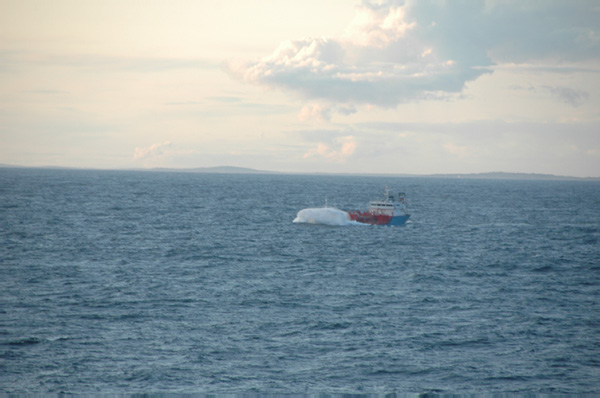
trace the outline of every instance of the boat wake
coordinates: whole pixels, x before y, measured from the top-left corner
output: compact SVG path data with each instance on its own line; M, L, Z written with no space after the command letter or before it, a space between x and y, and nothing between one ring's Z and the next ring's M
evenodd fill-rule
M350 219L350 215L345 211L330 207L325 207L323 208L310 208L304 209L298 212L296 218L292 221L296 223L318 224L336 226L357 225L364 225Z

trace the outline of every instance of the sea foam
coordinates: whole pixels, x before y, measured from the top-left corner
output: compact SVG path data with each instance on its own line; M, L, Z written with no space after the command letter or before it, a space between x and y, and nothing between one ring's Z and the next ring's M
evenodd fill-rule
M323 224L326 225L340 226L357 224L356 222L351 220L349 214L345 211L329 207L322 208L310 208L304 209L298 212L296 218L292 221L295 223Z

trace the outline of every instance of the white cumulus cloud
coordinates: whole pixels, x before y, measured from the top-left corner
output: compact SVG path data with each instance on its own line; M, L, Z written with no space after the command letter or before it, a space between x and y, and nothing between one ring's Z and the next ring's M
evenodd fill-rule
M357 112L356 107L352 105L332 105L321 103L309 103L302 108L298 116L300 121L307 121L313 119L321 121L329 121L334 113L335 113L347 116L353 114Z
M316 148L312 149L305 154L304 157L306 159L314 157L321 157L336 162L344 163L356 150L357 146L356 139L352 136L345 136L343 137L339 137L336 141L336 147L334 148L327 144L322 142L318 143Z
M403 37L407 31L415 27L415 22L407 22L405 17L406 11L405 7L401 6L391 5L383 7L376 7L366 4L358 6L355 18L347 29L347 37L354 43L365 46L373 46L382 48Z
M152 144L151 146L143 148L137 147L135 149L133 157L134 160L140 160L158 156L162 155L164 153L163 149L171 146L173 142L167 141L165 142Z
M247 82L274 87L294 92L308 99L333 103L378 105L384 107L393 107L401 103L429 99L444 99L461 93L467 83L487 73L492 73L492 67L500 63L530 63L541 62L555 64L576 60L600 59L600 7L593 7L591 2L546 1L542 2L482 1L409 1L389 0L378 3L364 1L356 10L356 18L349 23L346 35L335 38L312 38L284 41L272 54L255 61L231 62L228 66L229 73Z

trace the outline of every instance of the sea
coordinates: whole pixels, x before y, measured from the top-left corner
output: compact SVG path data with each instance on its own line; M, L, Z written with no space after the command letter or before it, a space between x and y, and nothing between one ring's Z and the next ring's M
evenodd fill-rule
M21 394L87 395L92 394L140 394L378 396L510 395L600 395L600 182L315 175L257 174L212 174L173 172L0 168L0 395ZM348 210L366 209L370 200L382 198L385 187L406 193L411 217L404 226L374 226L346 223L330 217L331 209ZM298 218L303 209L321 209L322 217Z

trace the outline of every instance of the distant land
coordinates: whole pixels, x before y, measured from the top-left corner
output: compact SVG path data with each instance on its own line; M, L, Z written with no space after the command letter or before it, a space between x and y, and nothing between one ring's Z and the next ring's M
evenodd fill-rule
M455 179L488 179L511 180L577 180L600 181L600 177L583 177L563 176L550 174L528 173L491 172L477 173L418 174L388 173L339 173L317 172L281 172L256 169L243 167L229 166L206 167L190 168L150 168L110 169L79 168L54 166L38 167L11 165L0 163L0 168L52 169L78 170L110 170L115 171L119 170L128 171L180 172L187 173L238 174L276 174L283 175L287 174L292 175L332 175L398 177L438 178Z
M439 174L429 175L426 177L447 178L481 179L495 179L518 180L596 180L600 180L600 177L581 177L563 176L550 174L528 173L518 173L496 172L488 172L484 173L453 174Z
M160 171L175 172L203 173L230 174L283 174L276 172L272 171L260 170L249 168L230 166L219 166L217 167L210 167L188 168L179 169L173 168L163 168L141 169L135 169L138 170Z
M168 172L204 173L225 174L284 174L278 172L231 166L206 167L190 168L139 168L117 169L85 168L54 166L24 166L4 164L0 163L0 168L16 168L35 169L78 170L96 170L119 171L119 170L126 171L145 171Z

